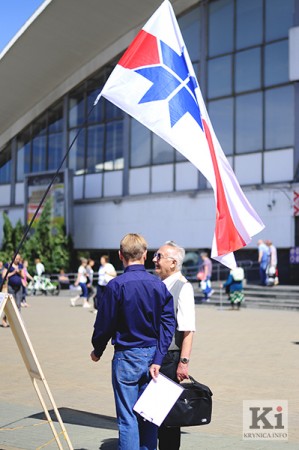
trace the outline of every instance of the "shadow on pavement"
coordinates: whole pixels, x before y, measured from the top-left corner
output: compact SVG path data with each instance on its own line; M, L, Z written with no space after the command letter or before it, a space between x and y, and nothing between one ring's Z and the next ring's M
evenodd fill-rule
M81 411L69 408L65 408L61 407L63 408L58 408L60 414L63 422L70 424L90 427L106 429L117 430L117 426L116 419L112 417L108 416L100 415L83 411ZM40 420L47 420L44 411L30 416L28 417ZM56 415L53 410L49 411L52 420L57 421ZM102 447L106 450L110 449L110 447Z
M118 448L118 439L112 438L108 439L105 439L99 448L99 450L117 450Z

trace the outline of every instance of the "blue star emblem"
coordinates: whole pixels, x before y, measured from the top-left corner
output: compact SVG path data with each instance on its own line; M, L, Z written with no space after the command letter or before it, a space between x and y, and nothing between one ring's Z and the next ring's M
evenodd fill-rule
M203 130L200 109L196 99L195 90L198 85L196 79L190 76L183 51L180 56L164 42L160 41L162 57L162 61L161 65L154 65L134 70L138 73L153 83L138 103L144 103L162 100L168 100L171 128L188 112L192 116Z

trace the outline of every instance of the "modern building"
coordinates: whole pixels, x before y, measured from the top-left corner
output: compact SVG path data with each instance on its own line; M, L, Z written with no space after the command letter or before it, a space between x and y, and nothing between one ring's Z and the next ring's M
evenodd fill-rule
M120 238L128 232L142 232L153 251L166 240L173 239L191 251L211 247L215 221L215 205L213 192L203 176L178 152L133 119L104 99L93 109L94 101L119 58L140 29L163 0L62 0L46 0L0 55L0 242L2 226L2 211L6 211L14 224L19 218L26 222L31 187L39 179L38 175L47 175L40 184L46 184L67 154L62 166L65 185L64 196L68 198L67 225L73 237L76 249L116 252ZM295 209L294 198L299 188L299 0L172 0L173 5L186 45L195 68L212 123L224 151L248 199L267 226L246 249L236 253L238 259L257 258L256 242L260 238L270 239L277 247L288 277L293 269L289 262L289 250L299 245L299 209Z

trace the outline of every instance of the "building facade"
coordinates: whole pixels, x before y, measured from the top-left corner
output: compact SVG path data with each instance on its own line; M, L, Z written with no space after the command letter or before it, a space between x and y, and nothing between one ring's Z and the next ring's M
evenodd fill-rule
M29 176L54 172L61 164L61 170L70 174L72 197L69 227L76 249L116 251L122 236L128 232L141 232L147 239L151 249L156 249L166 240L172 239L191 250L211 247L215 221L215 204L213 192L203 176L178 152L118 108L102 98L95 108L92 104L121 55L140 28L159 5L159 1L127 0L125 8L119 0L95 2L91 0L81 2L46 0L39 10L0 55L0 89L5 93L0 112L0 211L6 211L13 223L26 220L25 206L27 202L26 180ZM299 191L299 83L298 54L299 0L178 0L172 2L188 50L218 139L248 199L267 226L240 255L238 259L257 258L256 243L259 238L272 240L288 265L288 251L299 244L298 216L294 215L294 194ZM0 219L0 239L2 227L2 213Z

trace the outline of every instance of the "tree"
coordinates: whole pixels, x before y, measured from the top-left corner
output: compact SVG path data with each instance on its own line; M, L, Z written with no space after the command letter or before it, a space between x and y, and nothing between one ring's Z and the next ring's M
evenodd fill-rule
M3 216L3 222L4 220L3 229L3 239L1 253L1 259L4 261L11 261L12 257L14 253L14 245L13 238L14 230L9 218L7 214L4 211Z
M56 226L55 233L52 238L52 250L53 248L52 255L52 272L59 272L61 268L68 268L70 263L71 243L70 239L66 236L64 226Z
M45 266L47 273L58 273L61 268L69 269L70 260L73 250L72 239L66 235L64 226L58 224L53 227L51 214L52 212L51 203L51 199L46 201L40 217L34 229L31 230L31 235L28 235L27 238L20 249L20 253L24 259L27 259L29 263L29 272L34 273L35 269L34 260L38 257L42 260ZM7 215L4 212L3 241L2 248L0 252L0 260L10 262L24 235L24 228L19 219L14 229Z
M24 226L22 224L20 219L19 219L16 224L15 228L13 230L13 243L14 251L17 249L20 244L24 234L25 230Z

